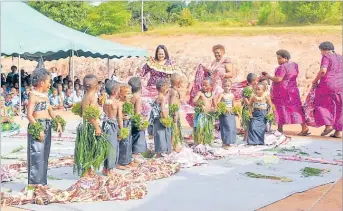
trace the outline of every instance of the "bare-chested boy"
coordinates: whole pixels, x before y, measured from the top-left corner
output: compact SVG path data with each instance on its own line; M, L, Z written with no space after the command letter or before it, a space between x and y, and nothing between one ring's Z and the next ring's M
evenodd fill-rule
M169 108L171 108L176 105L179 109L173 112L169 112L174 121L174 123L172 127L172 142L173 150L178 151L179 151L182 146L184 142L182 133L182 129L181 125L180 116L181 98L180 89L182 81L181 75L174 73L171 77L171 87L169 91Z
M136 163L140 163L139 159L139 155L147 150L147 145L145 135L145 130L140 130L133 125L132 126L132 152L134 160ZM142 88L141 79L138 77L132 77L128 82L131 88L132 94L133 94L131 99L130 102L134 105L135 113L141 115L142 105L141 94L141 86Z
M209 78L204 78L202 85L202 90L199 91L193 100L194 105L198 108L195 115L194 120L194 141L198 144L209 144L213 141L214 137L214 117L210 113L216 106L214 95L212 91L212 80Z
M76 137L74 158L75 168L79 174L82 172L82 176L91 176L95 173L91 169L97 170L104 161L108 154L107 152L112 153L113 149L111 145L102 135L102 131L100 126L100 122L99 118L100 114L99 108L97 104L96 91L97 93L97 79L95 75L88 74L84 77L83 82L85 94L81 102L81 114L83 118L83 122L78 126L77 131L77 137ZM97 143L96 146L98 147L94 147L93 143Z
M123 170L124 170L131 167L137 167L137 163L133 162L132 161L132 138L131 121L131 117L122 110L123 118L123 127L128 128L129 128L130 132L130 135L126 138L120 141L119 144L119 152L118 163L117 168ZM132 93L131 88L130 86L126 84L122 84L120 87L119 96L119 100L123 106L125 102L130 104L132 97Z
M111 144L113 148L113 153L109 154L107 158L104 162L103 175L111 175L118 162L119 152L118 136L119 128L123 128L122 106L121 102L117 100L118 98L119 84L113 80L109 80L105 85L105 90L109 97L104 103L103 109L105 116L102 126L103 131L107 135L107 139Z

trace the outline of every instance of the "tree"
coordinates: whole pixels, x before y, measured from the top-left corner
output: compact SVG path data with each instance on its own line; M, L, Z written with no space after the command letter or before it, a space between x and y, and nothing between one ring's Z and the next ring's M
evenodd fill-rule
M280 7L282 12L286 15L287 19L288 20L295 23L303 23L307 24L312 23L317 23L323 21L328 14L330 14L333 2L280 2Z
M84 26L84 22L87 16L90 6L84 2L79 2L63 1L59 2L47 1L29 1L28 4L29 5L39 12L52 19L62 24L77 30L81 30Z
M179 18L179 22L178 20L180 26L190 26L194 24L194 19L189 9L187 8L186 8L182 10Z
M111 34L121 31L123 29L128 27L131 18L131 14L128 8L128 3L124 2L105 2L91 9L86 20L86 27L88 28L87 32L92 35Z

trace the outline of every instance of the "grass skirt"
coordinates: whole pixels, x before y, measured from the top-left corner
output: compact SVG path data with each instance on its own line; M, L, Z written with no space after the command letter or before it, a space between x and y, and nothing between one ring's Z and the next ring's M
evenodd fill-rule
M108 142L105 135L99 136L95 136L95 128L91 123L87 121L83 121L83 123L80 123L77 129L77 133L75 145L74 160L75 164L74 165L74 174L76 171L79 175L84 173L87 170L93 167L95 171L98 170L104 161L113 150L114 150L110 142Z
M215 125L215 118L212 116L205 113L198 113L195 115L194 122L194 135L193 133L194 141L198 144L211 144L214 139Z

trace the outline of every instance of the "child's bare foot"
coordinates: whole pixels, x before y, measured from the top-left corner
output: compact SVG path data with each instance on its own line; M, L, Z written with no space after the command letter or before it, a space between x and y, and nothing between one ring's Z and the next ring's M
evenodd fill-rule
M223 144L222 147L223 149L227 150L231 147L230 144Z
M126 170L130 168L128 166L118 165L115 167L120 170Z
M156 156L156 158L161 158L162 157L161 153L157 153Z
M134 168L139 166L138 165L138 164L134 162L131 162L129 165L129 166Z
M108 174L108 170L104 167L102 171L102 174L106 176Z
M107 171L107 175L105 176L109 176L113 175L114 172L113 169L111 169Z
M87 169L83 175L83 177L90 177L94 176L94 172L90 169L88 169L88 171Z

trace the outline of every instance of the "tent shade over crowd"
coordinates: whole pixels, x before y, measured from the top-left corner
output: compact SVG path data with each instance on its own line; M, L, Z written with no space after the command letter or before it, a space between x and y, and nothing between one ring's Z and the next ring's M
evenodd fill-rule
M72 55L72 51L74 51L74 55L80 57L105 58L139 57L143 57L147 55L146 49L140 49L126 46L86 34L67 27L47 17L35 10L25 3L21 2L1 2L1 56L7 56L20 57L24 59L33 60L38 60L41 56L46 61L56 60L66 58Z

